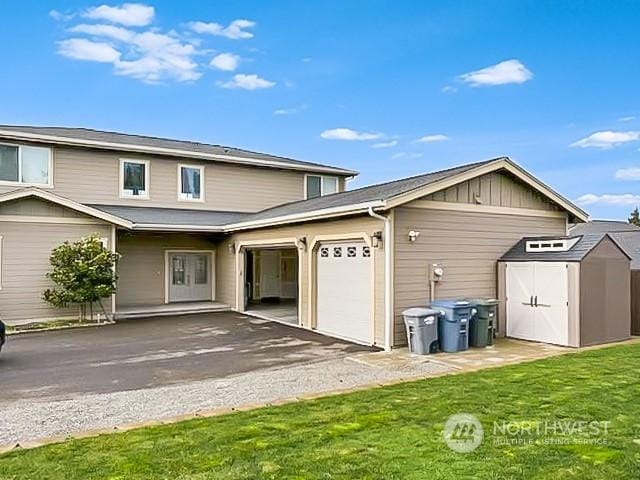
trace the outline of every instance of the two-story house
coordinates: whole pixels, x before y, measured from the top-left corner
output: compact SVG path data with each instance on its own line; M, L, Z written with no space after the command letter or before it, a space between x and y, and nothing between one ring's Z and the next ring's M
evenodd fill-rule
M42 301L42 292L49 284L45 276L53 247L97 232L107 247L120 253L118 291L107 303L111 313L117 317L167 314L228 309L273 319L349 340L388 348L406 343L401 314L404 308L438 297L497 295L496 260L524 235L566 235L568 222L586 222L587 214L505 157L345 192L346 179L358 175L355 171L215 145L75 128L0 126L0 316L9 323L72 316L76 312L55 310ZM431 271L434 264L444 267L445 275L435 283Z

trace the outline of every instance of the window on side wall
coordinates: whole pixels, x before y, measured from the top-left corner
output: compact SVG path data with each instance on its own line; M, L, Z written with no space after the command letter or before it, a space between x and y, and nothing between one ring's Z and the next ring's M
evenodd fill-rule
M28 185L47 186L51 186L51 177L50 173L52 160L51 149L40 147L0 144L0 182Z
M120 196L124 198L149 199L149 161L145 160L137 160L121 159L120 186Z
M309 199L331 194L338 192L338 178L332 176L310 175L306 175L306 198Z
M188 201L204 201L204 166L182 165L178 165L178 183L179 187L178 192L178 199Z

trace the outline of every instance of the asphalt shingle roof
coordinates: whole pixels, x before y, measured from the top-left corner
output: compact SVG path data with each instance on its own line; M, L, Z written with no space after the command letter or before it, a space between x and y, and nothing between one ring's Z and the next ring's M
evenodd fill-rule
M95 142L103 142L188 151L194 153L225 155L246 159L249 163L251 159L274 161L287 165L298 167L307 167L312 171L316 168L332 168L337 175L351 176L358 173L351 170L310 162L298 160L219 145L149 136L96 130L84 128L0 125L0 130L19 133L54 136L72 139L77 139Z
M267 209L247 216L242 221L253 221L262 220L332 208L342 207L381 200L386 200L422 187L443 179L463 173L479 166L499 160L499 158L470 164L448 169L366 187L307 200L294 202Z
M221 226L239 221L247 215L246 213L236 212L182 209L172 208L148 207L138 207L90 204L88 206L119 217L137 224L149 224L172 225L179 226L188 225L210 227Z
M591 234L601 234L625 231L633 231L640 232L640 227L623 221L597 220L593 220L586 223L575 224L570 227L570 232L572 235Z
M568 262L579 262L599 243L606 234L590 234L565 236L525 237L521 239L508 251L499 259L503 261L545 261ZM568 251L526 252L526 241L547 240L575 239L579 239ZM629 255L623 247L619 245L625 253ZM617 244L616 240L612 238L613 242Z

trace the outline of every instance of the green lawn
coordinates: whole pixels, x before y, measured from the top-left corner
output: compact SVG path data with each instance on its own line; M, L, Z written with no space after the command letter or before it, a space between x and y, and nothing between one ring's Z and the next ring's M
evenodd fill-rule
M0 479L181 479L242 479L246 478L335 479L489 479L520 478L555 479L603 479L640 478L640 445L633 440L640 439L640 345L614 347L474 373L444 377L300 403L74 441L0 456ZM513 438L530 440L526 445L496 445L492 422L503 421L522 426L553 420L609 421L608 435L571 434L542 437L522 435ZM463 411L476 415L485 429L485 441L473 453L459 454L447 448L442 437L443 425L449 415ZM549 439L567 444L544 444ZM595 440L601 444L583 444Z

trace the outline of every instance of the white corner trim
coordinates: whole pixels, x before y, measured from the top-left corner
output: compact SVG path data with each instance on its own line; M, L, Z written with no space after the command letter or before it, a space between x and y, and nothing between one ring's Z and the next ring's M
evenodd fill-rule
M94 208L79 203L52 193L35 188L31 187L17 190L1 195L0 196L0 203L13 200L30 197L31 196L52 202L71 209L88 215L123 227L129 229L133 229L133 223L129 221Z
M147 146L125 143L99 141L62 136L28 133L0 129L0 136L15 139L19 139L74 146L93 147L114 150L143 153L147 153L197 159L209 159L232 163L256 166L276 167L281 169L333 173L340 176L355 176L359 172L335 167L288 163L283 161L262 159L251 157L241 157L232 155L203 153L186 150L160 147Z
M3 268L4 264L3 251L3 236L0 235L0 290L1 292L3 286L2 281L3 276L2 275Z

